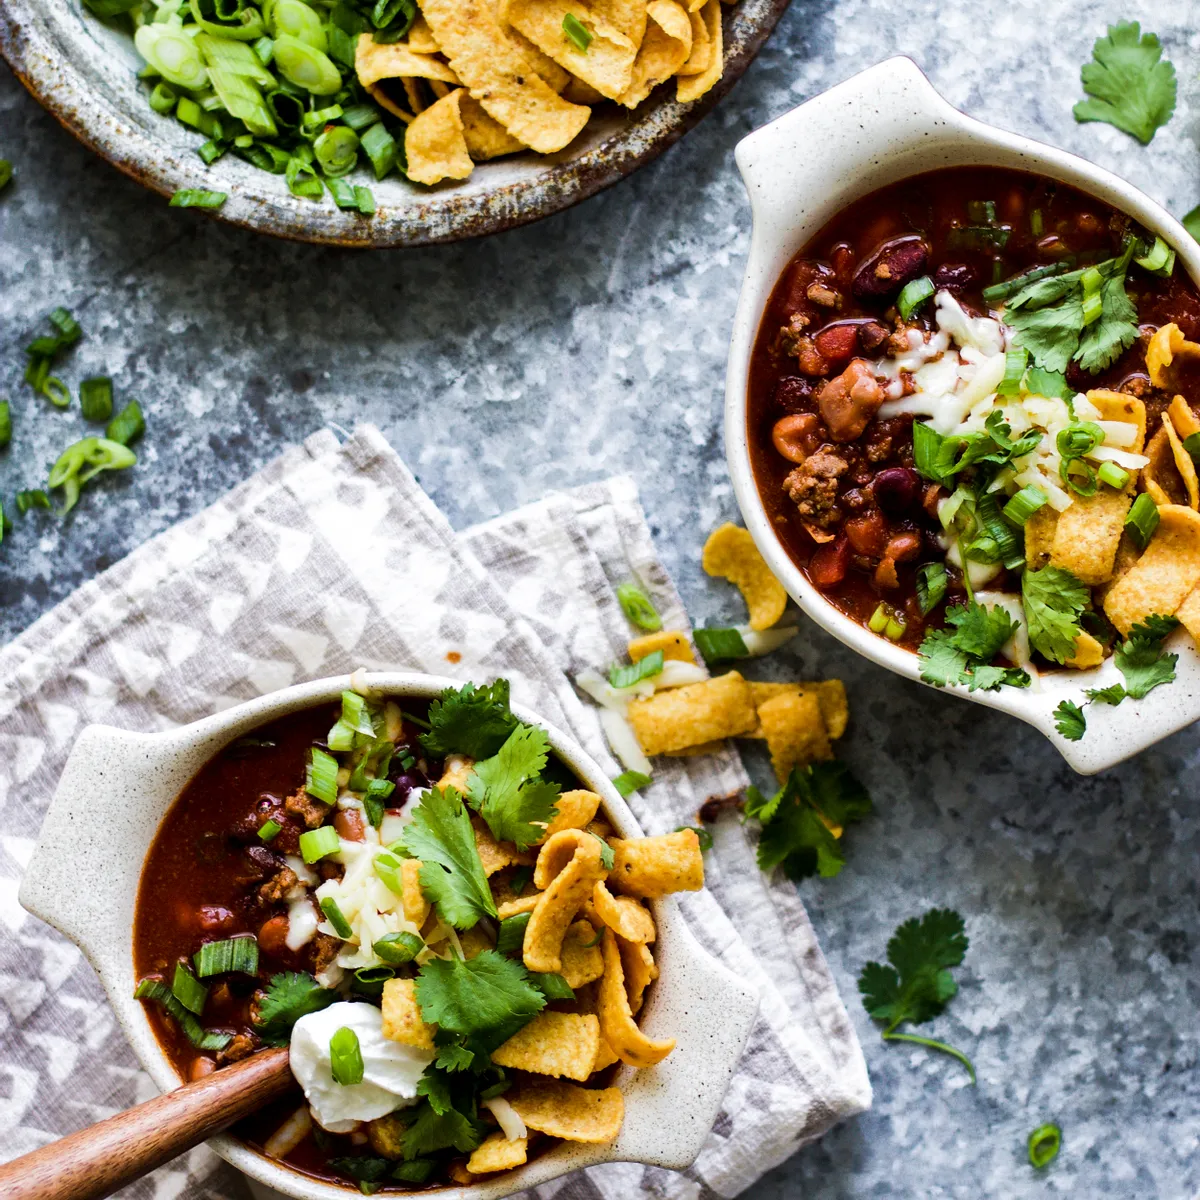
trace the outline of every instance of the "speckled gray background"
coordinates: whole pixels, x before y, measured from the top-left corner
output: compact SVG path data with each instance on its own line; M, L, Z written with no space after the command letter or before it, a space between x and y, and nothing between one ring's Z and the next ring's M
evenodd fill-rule
M76 312L88 333L62 372L70 381L106 369L148 412L138 468L87 497L67 522L33 513L0 546L0 628L11 637L83 581L168 524L193 513L316 426L376 422L458 527L563 486L622 470L636 475L661 549L698 621L739 614L733 597L698 571L700 539L718 520L736 516L722 456L719 413L727 339L747 243L748 213L730 153L740 136L820 90L897 51L912 54L950 100L976 116L1074 150L1131 178L1178 214L1200 201L1195 109L1200 34L1188 30L1188 7L1157 2L795 0L766 49L721 108L660 161L610 192L548 222L481 243L372 256L269 242L165 205L80 148L0 69L0 156L13 160L19 180L0 201L0 393L12 396L17 434L2 460L3 497L40 482L60 449L82 433L79 415L54 412L21 385L22 348L42 313L61 302ZM842 751L872 789L878 814L850 835L850 864L837 880L804 884L804 896L865 1045L877 1095L874 1110L803 1151L752 1191L764 1200L798 1197L1194 1197L1200 1192L1196 871L1200 810L1191 781L1200 735L1188 730L1098 779L1075 778L1041 737L1010 719L892 678L807 626L797 651L771 663L777 673L845 677L855 717ZM971 1051L980 1073L972 1089L955 1063L913 1048L884 1047L857 1001L853 979L901 919L937 904L959 908L972 938L959 999L929 1030ZM1073 123L1079 68L1107 20L1136 16L1160 34L1180 73L1180 111L1148 150L1108 127ZM1025 1162L1026 1133L1047 1118L1064 1126L1065 1150L1041 1176Z

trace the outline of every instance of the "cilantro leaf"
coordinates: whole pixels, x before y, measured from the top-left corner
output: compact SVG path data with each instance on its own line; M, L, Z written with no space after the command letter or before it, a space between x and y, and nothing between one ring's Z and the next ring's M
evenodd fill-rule
M322 1009L340 998L336 991L322 988L311 974L300 972L284 972L273 976L268 987L257 1002L257 1011L254 1021L255 1030L268 1045L286 1045L290 1037L292 1027L301 1017Z
M1079 617L1090 597L1089 589L1070 572L1062 568L1047 566L1039 571L1025 570L1022 581L1022 598L1032 647L1046 658L1059 663L1065 662L1074 655L1076 642L1081 631Z
M1148 145L1157 130L1170 119L1175 109L1177 89L1175 69L1170 62L1161 58L1162 50L1158 37L1152 33L1141 34L1139 22L1123 22L1108 27L1107 36L1096 40L1093 47L1093 59L1081 68L1082 87L1091 99L1077 103L1073 112L1077 121L1105 121Z
M460 689L446 689L430 706L428 714L430 730L419 738L423 746L432 755L458 753L477 759L484 759L496 754L519 722L509 709L509 682L505 679L499 679L478 689L473 683L467 683Z
M481 862L467 811L455 789L433 788L422 797L395 848L404 856L421 860L419 877L422 890L437 907L442 918L459 930L471 929L482 916L496 917L496 909Z
M1127 638L1114 654L1114 662L1124 677L1126 693L1133 699L1141 699L1156 687L1174 680L1178 655L1163 653L1163 642L1178 624L1176 618L1153 615L1144 623L1134 625Z
M1137 310L1125 289L1125 269L1104 281L1101 288L1102 309L1100 318L1085 328L1074 357L1086 371L1096 373L1110 366L1138 337ZM1123 255L1127 267L1129 257Z
M1018 625L1001 605L986 607L973 600L969 605L956 605L946 611L946 620L954 629L931 631L923 640L918 652L922 679L938 687L966 683L971 690L995 690L1004 685L1026 688L1031 682L1024 670L989 665L991 661L1016 630Z
M369 1156L333 1157L329 1164L334 1170L360 1183L378 1183L385 1179L392 1169L393 1163L385 1158Z
M446 1077L435 1070L427 1070L418 1081L416 1090L418 1095L425 1097L436 1114L442 1116L451 1111L454 1107L449 1083Z
M439 1048L439 1054L435 1065L441 1070L452 1073L469 1070L474 1062L475 1056L472 1051L457 1043L450 1043Z
M1075 703L1064 699L1055 707L1054 714L1055 726L1060 735L1071 741L1078 741L1082 739L1086 731L1086 719L1081 708Z
M1088 689L1085 693L1091 703L1100 703L1114 706L1120 704L1127 694L1123 685L1117 683L1106 688Z
M941 1014L947 1004L957 993L957 985L948 969L961 964L969 944L961 915L951 910L933 909L921 918L912 918L898 926L887 946L888 965L868 961L860 974L858 985L866 1010L872 1018L884 1023L883 1039L918 1043L951 1055L966 1066L974 1083L975 1069L966 1055L943 1042L894 1031L904 1022L921 1024Z
M1031 683L1030 675L1022 669L1001 667L988 664L977 664L971 670L967 680L970 690L994 691L1003 686L1022 688L1029 687Z
M1068 297L1059 303L1036 308L1030 307L1014 309L1011 301L1005 308L1005 321L1019 334L1019 344L1026 348L1036 364L1046 370L1064 372L1075 355L1084 326L1081 295Z
M416 1110L416 1118L406 1129L403 1138L403 1149L405 1161L410 1161L423 1155L452 1148L462 1153L468 1153L479 1145L483 1138L481 1127L470 1117L452 1107L442 1114L437 1113L431 1103L425 1098Z
M514 842L519 850L524 850L545 833L545 826L558 814L554 804L560 792L560 786L537 778L546 765L550 747L549 738L545 731L535 726L520 725L510 735L495 755L476 763L468 785L468 800L484 819L496 840Z
M466 1037L471 1048L488 1052L500 1045L531 1020L546 1005L545 997L530 982L528 974L520 964L492 950L484 950L471 960L430 960L417 972L416 997L423 1019L430 1024L437 1024L441 1031Z
M763 826L757 854L759 868L767 872L779 866L789 878L798 881L815 873L823 877L837 876L846 862L839 838L847 825L862 819L873 810L867 791L841 762L827 762L793 770L786 783L775 796L767 801L755 787L747 789L746 815L760 821Z
M957 684L965 681L968 675L968 657L955 644L953 631L945 630L934 630L927 634L920 646L918 652L922 679L938 687Z
M945 614L946 623L954 626L956 631L952 639L955 647L967 655L988 662L994 657L1017 629L1017 625L1005 608L998 605L988 608L976 602L967 606L956 605L948 609Z

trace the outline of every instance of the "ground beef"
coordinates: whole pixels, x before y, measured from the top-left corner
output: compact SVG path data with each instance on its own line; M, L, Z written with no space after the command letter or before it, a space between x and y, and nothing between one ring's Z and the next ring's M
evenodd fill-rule
M312 970L314 974L319 974L327 968L334 960L340 951L342 944L341 939L317 932L311 944L312 954Z
M285 866L258 889L258 896L263 903L272 904L281 902L287 893L298 884L298 877L290 868Z
M239 1033L234 1035L226 1047L217 1053L216 1058L219 1065L224 1065L238 1061L247 1057L255 1051L257 1044L257 1040L253 1035L246 1033Z
M841 519L842 514L837 504L838 480L850 468L846 460L822 449L809 457L804 463L792 470L784 480L785 491L804 519L822 528L829 528Z
M308 829L315 829L322 825L331 807L319 801L309 795L304 789L300 788L285 799L284 806L286 811L299 817Z

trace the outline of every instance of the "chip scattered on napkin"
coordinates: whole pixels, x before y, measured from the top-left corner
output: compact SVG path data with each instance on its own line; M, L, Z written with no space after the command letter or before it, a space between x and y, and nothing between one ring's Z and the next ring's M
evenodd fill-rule
M510 678L513 696L574 736L614 776L620 771L602 736L597 712L568 682L579 670L622 658L629 634L614 588L634 577L641 581L669 628L689 627L682 604L654 551L632 480L616 479L558 494L456 535L379 432L364 426L342 445L327 431L312 435L213 506L157 537L73 594L0 652L0 1058L0 1160L7 1160L154 1095L86 962L72 944L18 908L16 892L58 777L79 730L92 721L145 730L170 728L285 685L355 669L413 669L465 679ZM671 1198L733 1197L804 1144L871 1103L864 1058L793 884L770 884L755 865L752 843L736 817L714 826L715 847L706 856L708 890L678 898L700 943L761 992L759 1017L705 1149L686 1175L632 1164L606 1164L537 1191L567 1200L623 1200L640 1193ZM702 758L660 759L652 786L629 801L648 835L692 823L704 799L742 789L748 780L734 750ZM121 1193L127 1197L244 1197L244 1180L202 1146Z

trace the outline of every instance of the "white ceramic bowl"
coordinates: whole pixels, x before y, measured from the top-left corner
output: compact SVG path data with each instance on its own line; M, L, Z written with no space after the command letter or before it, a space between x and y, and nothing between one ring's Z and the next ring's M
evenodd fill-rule
M895 673L920 681L917 656L873 634L830 604L794 563L772 529L751 470L747 438L747 382L751 354L767 301L786 264L835 214L860 197L903 178L944 167L976 165L1013 168L1041 174L1077 187L1132 217L1175 247L1179 265L1200 280L1200 247L1166 210L1124 180L1075 156L968 118L941 98L911 59L897 57L859 74L750 134L735 148L736 160L748 190L753 216L751 247L734 323L726 382L725 436L729 470L744 521L771 568L806 614L845 644ZM1117 707L1094 705L1087 709L1088 730L1082 741L1069 742L1054 730L1053 709L1064 699L1085 703L1084 690L1121 681L1112 660L1090 672L1052 672L1036 690L1005 687L995 692L949 689L967 699L1008 712L1044 732L1076 772L1094 773L1117 763L1200 718L1200 659L1186 633L1174 634L1169 647L1179 652L1177 679L1138 702L1127 700Z
M172 731L145 735L97 725L84 729L65 767L19 892L20 904L77 943L99 975L117 1015L141 1063L161 1090L174 1089L181 1081L159 1045L140 1002L133 999L132 931L136 893L143 862L163 815L190 779L220 748L257 727L294 711L334 701L349 684L349 676L296 685ZM632 1161L679 1170L691 1164L709 1133L755 1018L759 1000L752 989L702 949L687 928L672 897L651 903L659 932L655 950L663 972L648 998L641 1023L651 1038L676 1037L676 1050L658 1067L640 1072L622 1066L616 1080L625 1095L626 1117L618 1140L604 1147L562 1143L519 1169L470 1187L441 1189L437 1195L464 1200L495 1200L580 1168L604 1162ZM358 1190L319 1181L268 1158L224 1134L209 1141L213 1150L252 1178L298 1200L346 1200ZM516 704L516 715L547 730L554 750L602 800L609 819L621 836L639 836L636 819L599 766L566 736ZM426 675L378 672L367 677L372 686L391 695L430 697L459 682ZM62 862L71 861L70 883L63 882Z

